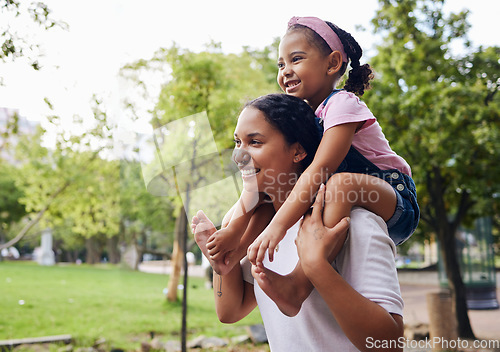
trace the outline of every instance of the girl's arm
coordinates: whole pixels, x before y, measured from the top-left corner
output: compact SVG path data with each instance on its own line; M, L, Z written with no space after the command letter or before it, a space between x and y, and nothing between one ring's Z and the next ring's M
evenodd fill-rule
M299 256L303 270L306 275L328 305L333 315L345 334L354 345L362 351L374 351L369 341L392 341L392 346L397 347L404 332L403 318L399 315L390 313L376 303L363 296L341 277L339 273L333 268L327 259L332 248L336 247L340 232L335 230L339 226L346 226L346 220L342 221L333 228L324 227L322 215L324 188L321 188L314 204L312 215L306 215L296 241ZM392 255L389 251L378 255ZM393 351L402 351L402 348L394 348ZM359 273L359 275L371 275L364 273Z
M266 249L269 249L269 258L272 262L275 248L284 236L287 230L300 219L303 214L309 209L314 200L314 196L318 190L319 186L327 180L329 176L335 172L347 154L350 148L354 134L359 127L361 123L347 123L332 127L325 132L313 161L309 167L304 171L298 180L287 199L277 212L269 225L259 236L248 249L248 259L254 264L263 262Z

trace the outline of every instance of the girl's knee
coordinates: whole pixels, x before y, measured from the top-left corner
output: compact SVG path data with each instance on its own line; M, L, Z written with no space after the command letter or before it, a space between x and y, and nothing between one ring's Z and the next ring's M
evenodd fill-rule
M326 184L325 191L325 204L334 203L342 203L347 202L346 195L353 190L352 185L353 187L352 178L351 180L352 174L348 173L336 173L330 177Z
M336 173L331 176L326 183L325 192L336 192L344 190L348 190L352 189L355 183L353 179L353 173Z
M353 205L361 205L369 201L365 199L371 189L368 185L368 176L363 174L349 173L338 173L333 175L327 182L325 196L325 204L330 202L337 203L347 203Z

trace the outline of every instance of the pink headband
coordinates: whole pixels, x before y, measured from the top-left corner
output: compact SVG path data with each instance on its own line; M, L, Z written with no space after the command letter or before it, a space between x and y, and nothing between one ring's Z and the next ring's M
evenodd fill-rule
M328 44L332 51L338 51L342 54L343 62L347 63L348 59L343 46L338 36L327 23L320 19L315 17L292 17L288 24L288 28L294 25L298 24L307 27L312 30L316 33Z

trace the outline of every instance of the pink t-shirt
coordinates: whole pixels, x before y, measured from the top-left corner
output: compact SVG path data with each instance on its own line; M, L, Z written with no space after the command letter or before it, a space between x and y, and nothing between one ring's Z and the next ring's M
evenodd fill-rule
M376 119L364 102L360 101L358 97L353 93L342 90L330 97L326 105L322 104L318 107L315 113L323 122L324 131L335 126L347 123L365 122L361 128L355 133L352 144L362 155L382 170L397 169L411 177L411 169L407 162L390 148L389 143Z

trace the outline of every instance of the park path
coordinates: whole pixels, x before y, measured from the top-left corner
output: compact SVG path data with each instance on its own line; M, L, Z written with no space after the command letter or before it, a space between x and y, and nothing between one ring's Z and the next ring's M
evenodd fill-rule
M412 271L408 272L400 271L399 276L402 294L405 303L404 314L405 323L411 325L419 323L429 324L429 319L426 298L428 293L439 291L438 274L434 271ZM474 333L478 339L493 339L500 340L500 309L494 310L469 310L469 317L472 327ZM500 299L500 289L498 285L500 282L500 272L497 272L497 299Z

